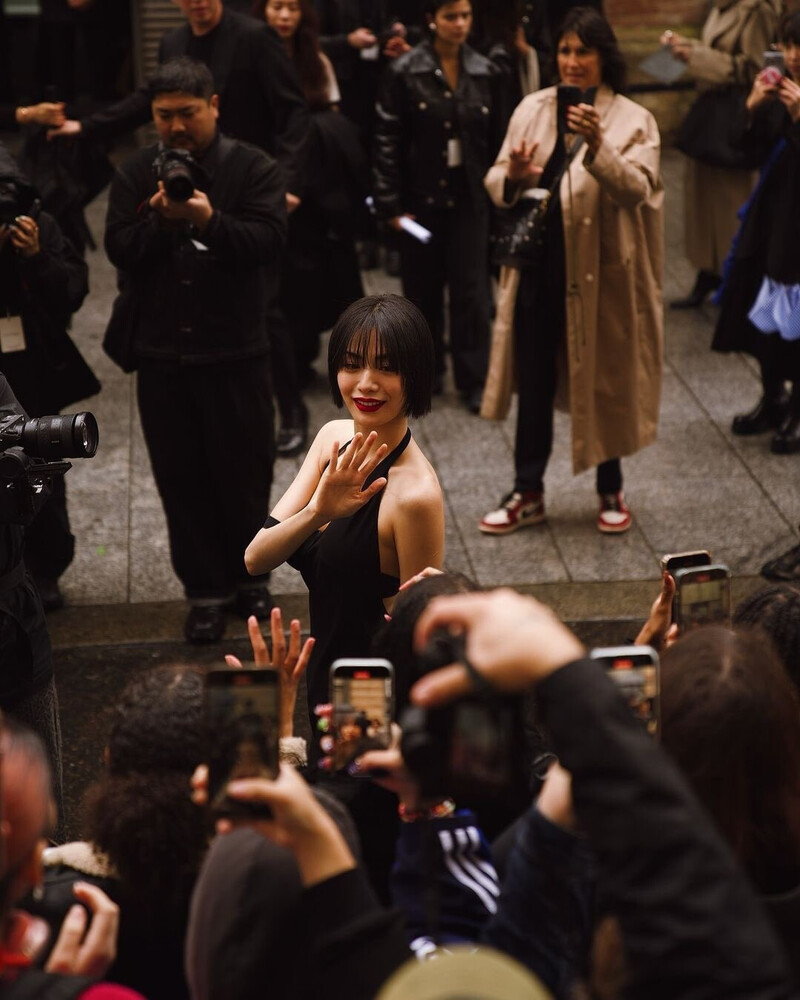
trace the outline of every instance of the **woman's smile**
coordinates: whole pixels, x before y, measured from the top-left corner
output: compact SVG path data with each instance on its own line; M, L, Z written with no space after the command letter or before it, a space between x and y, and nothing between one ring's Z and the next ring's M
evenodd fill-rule
M372 398L357 397L353 397L354 405L362 412L373 413L375 412L385 405L386 401Z

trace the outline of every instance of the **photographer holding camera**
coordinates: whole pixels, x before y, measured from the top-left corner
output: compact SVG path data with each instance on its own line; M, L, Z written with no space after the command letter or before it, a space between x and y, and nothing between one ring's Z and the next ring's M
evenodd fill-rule
M67 333L72 318L88 292L87 267L50 214L39 212L39 198L5 149L0 144L0 317L0 348L3 371L29 416L49 415L98 392L101 386ZM36 580L45 610L52 611L64 605L57 581L74 558L74 541L68 517L63 476L54 477L51 497L33 522L26 527L25 555L27 565Z
M277 163L259 149L221 135L217 130L218 100L210 70L200 62L182 56L161 65L151 81L152 111L160 144L137 151L120 166L112 183L105 234L106 252L120 272L120 291L106 335L105 348L127 370L138 367L138 405L155 478L165 508L173 565L191 605L184 632L189 642L215 642L224 634L226 605L235 600L239 614L263 616L272 604L264 576L253 582L244 567L243 552L261 524L269 499L274 453L268 319L280 268L280 254L287 232L285 191Z

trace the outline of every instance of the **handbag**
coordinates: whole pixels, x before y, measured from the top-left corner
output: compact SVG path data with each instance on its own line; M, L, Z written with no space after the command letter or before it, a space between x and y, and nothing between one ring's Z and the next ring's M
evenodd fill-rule
M128 281L121 288L112 308L112 312L105 333L102 344L105 353L126 373L133 372L137 367L137 359L134 349L134 340L138 319L138 306L132 282Z
M676 142L677 148L691 158L708 165L732 169L748 170L758 168L758 151L749 148L744 139L746 128L746 90L737 86L723 86L706 90L698 96L680 127Z
M571 146L549 189L535 188L522 193L515 204L498 212L498 231L492 238L492 263L498 266L507 266L528 270L537 265L543 249L546 226L554 194L558 191L561 181L573 160L585 143L581 136Z

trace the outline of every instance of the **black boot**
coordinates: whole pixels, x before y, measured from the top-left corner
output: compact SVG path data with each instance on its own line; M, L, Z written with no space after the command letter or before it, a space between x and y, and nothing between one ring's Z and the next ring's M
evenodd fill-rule
M763 395L753 410L745 414L741 414L734 417L731 428L732 433L739 436L747 436L765 433L770 430L775 430L781 427L787 418L789 407L789 400L787 395L782 389L779 395L771 396Z
M692 291L684 298L673 301L669 306L673 309L684 309L699 308L703 303L708 295L716 291L721 281L720 277L712 272L701 270L698 274Z
M771 452L778 454L792 454L800 452L800 382L794 381L791 397L788 406L788 414L777 433L773 438L771 444Z

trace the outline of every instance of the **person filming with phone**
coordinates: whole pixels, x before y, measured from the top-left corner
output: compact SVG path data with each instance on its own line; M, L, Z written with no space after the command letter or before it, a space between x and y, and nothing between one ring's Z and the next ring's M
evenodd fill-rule
M544 476L553 441L553 402L567 391L572 422L572 461L575 474L596 466L599 501L597 528L605 534L628 531L633 519L625 500L620 459L650 444L656 436L662 371L663 188L660 173L660 136L653 115L622 95L626 70L614 33L603 15L584 6L570 12L563 23L556 50L560 85L527 96L514 113L499 156L484 180L493 202L524 226L535 209L539 214L534 238L521 240L522 253L496 253L502 264L497 313L493 329L490 367L480 413L490 419L503 419L508 411L513 379L519 396L515 449L515 476L512 490L479 522L482 533L502 535L545 521ZM525 207L546 198L544 210Z

